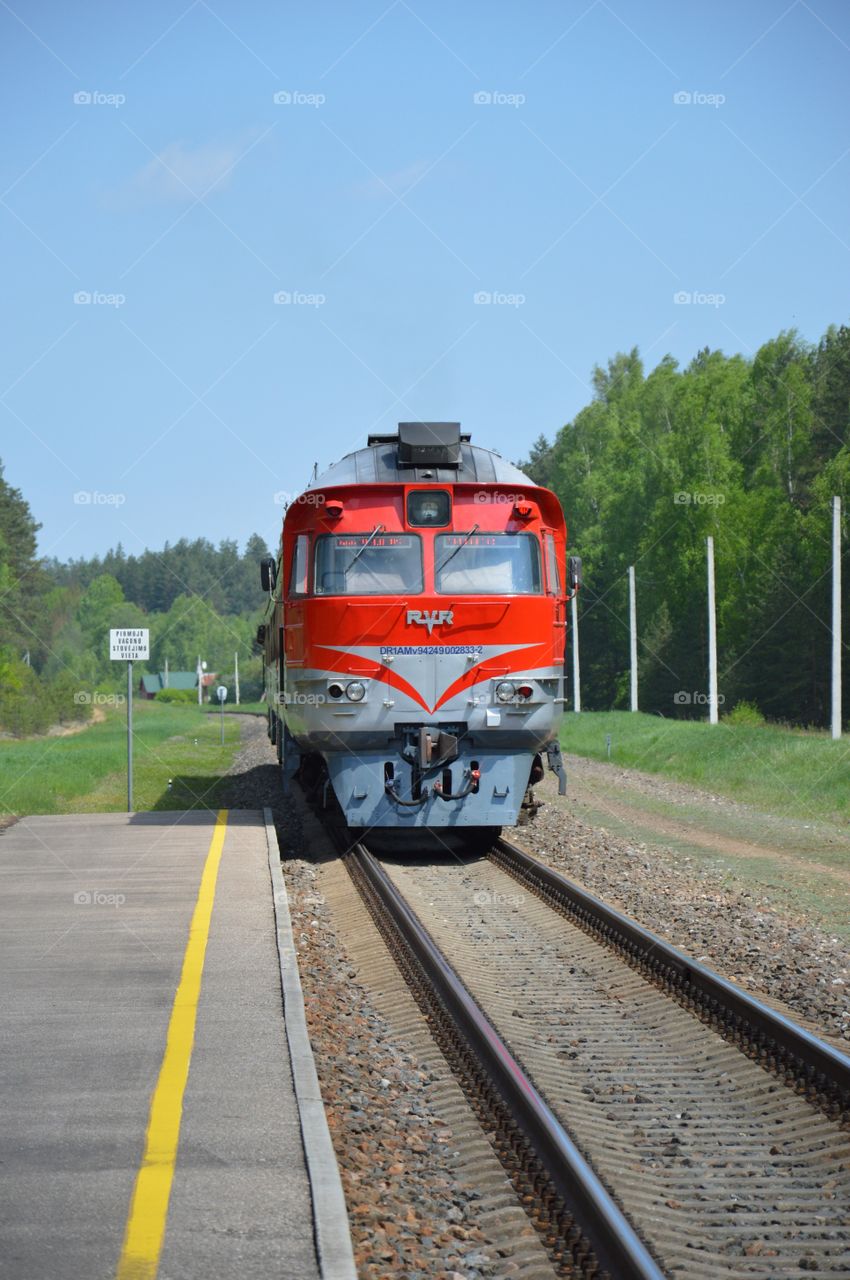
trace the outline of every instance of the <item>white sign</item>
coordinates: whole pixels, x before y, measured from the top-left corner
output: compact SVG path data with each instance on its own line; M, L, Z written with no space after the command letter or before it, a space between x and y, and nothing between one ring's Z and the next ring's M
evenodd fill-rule
M143 628L124 628L120 629L110 629L110 659L126 661L145 660L149 658L149 629Z
M219 701L223 703L226 699L228 690L225 686L217 686L216 693Z

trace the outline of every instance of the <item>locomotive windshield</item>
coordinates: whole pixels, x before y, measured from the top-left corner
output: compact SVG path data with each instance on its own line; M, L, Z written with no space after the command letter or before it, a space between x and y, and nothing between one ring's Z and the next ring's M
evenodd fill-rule
M396 593L414 593L423 591L423 578L421 540L418 535L380 533L374 531L370 533L321 536L316 542L315 594L354 595Z
M539 548L537 538L531 534L506 534L473 532L438 535L435 540L435 585L437 591L446 594L537 594L542 590Z

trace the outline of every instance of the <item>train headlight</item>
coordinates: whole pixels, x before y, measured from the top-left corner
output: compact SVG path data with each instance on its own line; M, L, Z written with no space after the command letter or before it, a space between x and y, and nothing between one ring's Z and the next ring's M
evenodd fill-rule
M517 688L517 696L523 699L527 700L531 698L534 692L533 686L527 683L522 683Z
M363 700L366 692L365 685L359 681L353 681L348 683L345 690L347 699L356 702Z
M336 682L334 682L328 685L328 695L334 699L342 698L344 690L342 685Z
M516 693L515 685L510 681L501 681L496 685L495 694L498 701L506 703L512 700Z

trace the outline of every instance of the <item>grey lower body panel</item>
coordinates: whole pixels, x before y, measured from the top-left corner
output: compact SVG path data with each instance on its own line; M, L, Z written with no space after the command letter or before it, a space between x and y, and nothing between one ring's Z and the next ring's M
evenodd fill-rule
M422 777L422 791L428 791L422 803L416 803L413 766L390 747L353 753L334 753L325 756L331 783L348 825L357 828L381 827L412 828L496 827L515 825L528 784L534 751L507 753L502 749L465 745L461 755L451 763L425 772ZM445 770L450 774L452 795L439 794L434 787L435 780L442 783ZM393 766L394 793L387 790L387 765ZM472 767L481 773L474 790L468 790Z

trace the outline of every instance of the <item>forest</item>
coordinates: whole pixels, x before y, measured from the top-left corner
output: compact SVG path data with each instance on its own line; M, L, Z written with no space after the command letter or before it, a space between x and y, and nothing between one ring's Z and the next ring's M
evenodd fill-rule
M585 581L578 601L583 706L599 710L629 706L628 566L635 565L640 710L695 719L706 715L707 665L706 537L714 535L716 566L720 713L746 702L769 720L822 728L829 719L831 631L831 511L833 494L843 500L842 583L845 653L849 606L845 516L850 492L850 327L830 327L818 344L805 343L794 331L780 333L749 358L704 349L683 369L668 355L647 375L637 349L617 356L592 372L592 400L549 441L541 435L521 467L558 494L566 512L571 552L582 555ZM850 673L845 658L844 722L848 717Z
M549 441L541 434L520 466L561 498L570 532L570 550L582 556L585 573L579 607L583 707L599 711L629 705L627 567L636 567L640 708L666 716L704 718L707 674L706 536L715 540L720 712L746 705L770 720L822 728L828 721L830 677L831 506L833 494L850 501L850 327L831 327L816 345L792 331L781 333L749 357L704 349L683 369L667 355L647 374L637 349L617 355L592 373L590 402ZM243 701L260 695L260 661L253 638L264 605L256 566L269 548L254 534L241 552L234 541L185 540L134 557L118 547L98 557L62 563L38 557L36 524L25 496L6 481L0 463L0 733L38 733L53 723L89 716L95 691L119 690L124 676L108 658L106 638L109 627L142 625L151 628L151 669L194 669L199 653L229 684L238 651ZM846 553L841 561L845 619L850 610Z
M217 547L205 539L186 540L135 556L125 554L120 546L102 556L62 563L37 557L37 524L22 493L7 484L0 464L0 731L20 735L42 732L51 725L87 719L102 696L125 691L127 668L108 659L108 632L111 627L149 627L152 652L148 670L195 670L198 655L233 689L234 655L238 654L242 702L259 698L262 689L261 660L253 638L265 603L259 584L258 560L269 553L265 541L254 534L240 553L236 542L224 540Z

